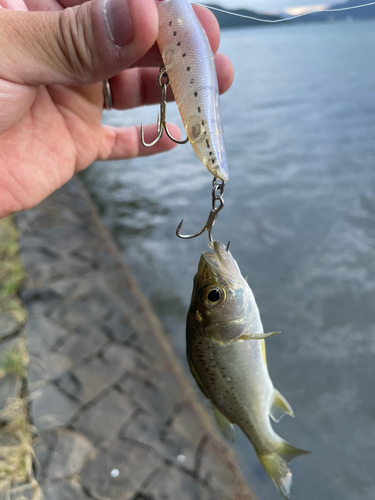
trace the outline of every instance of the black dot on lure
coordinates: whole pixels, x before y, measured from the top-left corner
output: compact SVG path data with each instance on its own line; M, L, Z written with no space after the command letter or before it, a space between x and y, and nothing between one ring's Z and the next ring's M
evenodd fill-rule
M188 72L189 70L190 72L191 67L190 66L186 68Z

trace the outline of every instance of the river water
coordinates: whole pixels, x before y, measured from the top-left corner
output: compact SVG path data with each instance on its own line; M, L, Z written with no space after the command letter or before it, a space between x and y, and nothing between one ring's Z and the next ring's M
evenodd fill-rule
M292 462L295 500L373 500L375 496L375 76L375 22L354 22L338 24L315 24L223 31L221 50L232 59L236 73L234 87L221 99L230 175L225 194L225 206L214 228L214 238L231 242L231 250L254 291L266 331L282 330L282 334L267 341L268 365L274 384L293 406L296 418L285 417L275 428L280 435L294 444L313 452ZM165 154L128 161L94 164L82 177L98 205L104 221L120 247L126 261L161 319L175 349L185 366L185 318L200 253L207 249L207 235L187 242L177 239L173 233L180 220L185 219L183 232L195 232L203 225L210 209L211 176L198 161L189 144ZM238 430L235 447L244 474L260 500L279 500L279 496L257 460L250 444ZM126 125L156 120L158 110L156 106L129 112L110 112L104 117L107 124ZM169 119L179 121L175 104L168 107Z

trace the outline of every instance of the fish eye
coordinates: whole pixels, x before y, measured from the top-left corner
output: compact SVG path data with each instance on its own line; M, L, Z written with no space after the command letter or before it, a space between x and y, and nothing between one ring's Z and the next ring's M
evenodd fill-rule
M203 301L205 305L210 307L219 305L220 304L225 300L225 292L221 287L217 286L209 286L205 288L203 295Z

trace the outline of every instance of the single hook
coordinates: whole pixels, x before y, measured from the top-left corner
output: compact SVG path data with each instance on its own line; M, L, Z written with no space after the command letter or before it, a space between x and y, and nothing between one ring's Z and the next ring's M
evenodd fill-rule
M164 129L169 138L174 142L178 144L184 144L188 142L188 136L184 141L179 141L172 136L169 131L167 126L166 117L167 95L167 88L170 84L166 68L162 66L160 69L158 77L158 84L161 88L162 92L160 107L160 112L158 116L157 124L157 128L158 134L154 141L150 143L145 143L144 135L143 124L141 124L141 141L143 146L147 147L151 147L159 141L163 134ZM163 82L163 78L167 79Z
M176 234L179 238L184 239L191 239L197 237L202 234L207 230L210 243L213 242L212 233L212 229L215 223L217 217L219 213L224 206L224 202L223 195L225 183L221 181L220 183L216 182L219 180L215 179L213 180L212 201L212 208L209 214L206 222L202 229L198 232L194 234L190 235L185 235L179 234L184 220L181 221L176 230ZM219 202L218 206L216 206L216 202Z

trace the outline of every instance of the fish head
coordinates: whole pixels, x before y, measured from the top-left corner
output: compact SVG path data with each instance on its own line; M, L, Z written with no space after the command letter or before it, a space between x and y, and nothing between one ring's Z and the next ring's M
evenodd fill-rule
M196 330L199 329L200 334L225 342L236 339L249 330L254 319L259 314L253 294L247 282L243 277L239 268L229 249L219 241L214 241L211 246L215 252L204 252L201 256L197 273L195 277L191 303L188 315L188 325Z

